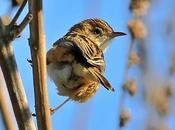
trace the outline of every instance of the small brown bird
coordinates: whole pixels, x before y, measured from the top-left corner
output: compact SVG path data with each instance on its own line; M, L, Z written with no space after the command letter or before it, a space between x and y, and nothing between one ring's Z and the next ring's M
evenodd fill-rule
M54 82L58 90L58 94L63 96L67 96L71 99L80 103L84 102L91 98L95 94L98 89L101 83L107 90L115 91L114 90L109 82L104 76L105 67L105 63L103 54L108 46L111 39L118 36L126 35L125 33L119 32L114 32L112 28L110 27L108 23L101 19L88 19L74 25L64 37L58 40L54 43L52 48L47 52L47 65L48 73L50 77Z

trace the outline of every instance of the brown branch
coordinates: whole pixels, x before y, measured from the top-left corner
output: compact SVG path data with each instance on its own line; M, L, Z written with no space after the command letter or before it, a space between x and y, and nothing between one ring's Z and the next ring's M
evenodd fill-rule
M0 38L2 39L7 43L11 42L12 41L16 38L19 37L19 36L24 29L32 19L33 17L31 13L29 12L20 24L21 25L13 25L13 27L10 27L10 25L0 27L1 33ZM2 23L1 21L1 25L3 25Z
M31 22L29 21L31 21L33 17L31 13L29 12L21 23L18 28L18 35L15 36L17 36L21 33L26 26L27 25L29 25L27 24Z
M9 96L6 89L5 82L4 78L1 71L1 67L0 70L0 106L3 120L5 128L8 130L12 130L16 128L15 125L16 122L15 121L12 117L13 115L11 113L12 110L11 109L9 106L10 106L9 102L10 102Z
M0 92L0 106L3 119L4 125L6 129L7 130L13 130L14 128L14 126L12 118L10 114L9 115L10 111L9 108L7 107L9 107L7 103L6 102L6 98L3 96L6 96L2 94L4 93Z
M34 82L35 100L35 106L38 128L40 130L51 130L51 123L50 112L48 103L47 84L46 62L45 42L45 38L43 24L43 17L42 4L42 0L30 0L29 3L29 9L33 16L33 19L30 24L30 36L29 43L31 51L33 66L33 78Z
M23 2L18 10L16 14L12 20L9 26L11 27L16 24L17 20L19 17L25 6L27 2L27 0L23 0Z
M13 28L10 28L10 24L7 29L8 29L7 34L4 35L8 35L5 37L8 37L7 41L12 41L16 38L19 37L22 32L27 25L29 24L33 17L31 13L29 12L25 17L23 20L20 24L21 25L13 25Z
M8 29L6 26L4 26L0 18L0 60L1 58L0 63L2 70L6 83L10 97L15 115L18 125L19 129L22 130L35 130L34 122L33 122L31 114L29 110L29 109L25 93L21 78L19 73L13 51L13 48L11 44L10 43L11 41L6 40L11 38L7 35L9 30Z

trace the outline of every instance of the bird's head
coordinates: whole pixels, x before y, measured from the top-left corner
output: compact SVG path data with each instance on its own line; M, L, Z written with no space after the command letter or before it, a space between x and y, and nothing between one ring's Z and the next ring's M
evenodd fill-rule
M109 24L105 21L101 19L88 19L86 20L85 20L79 23L74 25L69 31L68 34L71 33L77 33L83 35L87 37L92 41L98 45L102 50L105 50L109 44L109 41L114 38L120 36L126 35L125 33L121 32L115 32Z

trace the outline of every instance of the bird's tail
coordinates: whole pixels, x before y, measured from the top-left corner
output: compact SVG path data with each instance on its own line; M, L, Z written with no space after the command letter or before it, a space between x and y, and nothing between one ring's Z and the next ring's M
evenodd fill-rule
M88 68L89 72L94 76L95 76L95 78L99 80L102 85L108 90L110 90L114 92L115 90L111 85L107 79L96 69L92 68Z

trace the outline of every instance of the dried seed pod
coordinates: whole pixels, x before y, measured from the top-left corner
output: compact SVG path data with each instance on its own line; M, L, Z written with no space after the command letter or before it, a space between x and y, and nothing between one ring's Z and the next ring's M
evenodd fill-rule
M150 6L150 0L132 0L130 4L129 9L137 16L142 16L146 14Z
M128 28L130 32L133 39L141 39L145 38L147 34L147 30L144 23L142 23L144 22L138 19L132 19L134 20L130 20L128 23Z
M123 89L127 91L131 96L134 96L137 91L137 85L135 81L136 80L130 80L126 81L127 82L123 85Z
M169 98L170 96L171 98L173 94L173 90L171 85L167 85L164 89L165 89L164 92L165 90L165 95Z
M122 127L123 127L127 124L131 117L131 115L128 109L123 110L120 114L120 119L119 126Z

